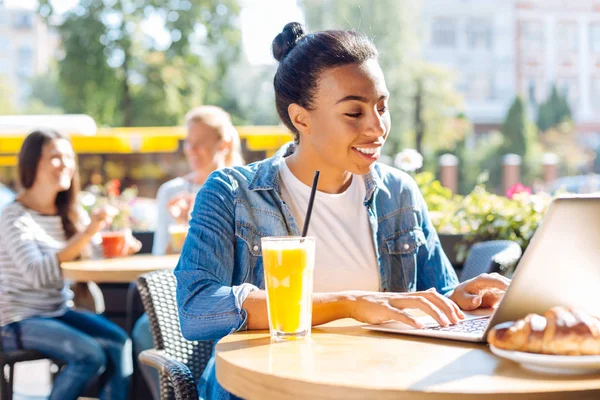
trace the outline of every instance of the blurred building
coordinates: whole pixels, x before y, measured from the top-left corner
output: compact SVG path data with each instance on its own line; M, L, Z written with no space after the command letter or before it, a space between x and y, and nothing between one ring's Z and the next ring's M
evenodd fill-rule
M480 133L499 127L514 97L517 93L527 100L534 111L539 103L545 100L554 84L567 96L580 132L600 132L600 0L511 0L491 1L469 0L423 0L423 55L426 60L447 66L456 72L458 88L465 96L467 114L475 124L475 129Z
M579 131L593 131L600 132L600 1L596 0L518 0L516 4L516 37L517 83L519 90L531 104L538 104L546 99L553 84L568 98Z
M50 62L56 59L56 52L59 42L58 36L51 31L34 10L21 8L8 8L0 3L0 81L2 85L8 85L13 105L18 106L23 106L29 95L31 88L30 82L32 77L46 73L49 67Z
M422 44L423 57L428 61L446 66L456 73L457 88L464 95L467 116L474 122L477 130L486 131L501 123L517 89L515 43L515 8L513 0L490 1L472 0L424 0L422 8L423 27Z

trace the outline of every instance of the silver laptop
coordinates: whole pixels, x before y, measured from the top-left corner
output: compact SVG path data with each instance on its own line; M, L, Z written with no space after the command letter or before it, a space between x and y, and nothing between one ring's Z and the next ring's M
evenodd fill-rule
M466 313L468 318L455 325L441 327L429 316L424 328L416 329L399 322L390 322L378 325L369 325L364 328L375 330L464 341L479 342L485 341L489 330L499 323L516 320L530 313L542 314L551 307L559 305L579 307L590 313L600 316L600 196L578 196L576 197L562 197L554 200L521 259L508 289L498 307L493 310L476 310L472 313Z

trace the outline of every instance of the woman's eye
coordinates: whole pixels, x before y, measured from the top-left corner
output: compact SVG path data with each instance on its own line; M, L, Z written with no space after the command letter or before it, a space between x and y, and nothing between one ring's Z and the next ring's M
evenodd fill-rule
M352 118L357 118L361 116L361 113L346 113L345 115Z
M386 106L383 107L378 110L381 114L382 114L388 111L388 107L384 107Z

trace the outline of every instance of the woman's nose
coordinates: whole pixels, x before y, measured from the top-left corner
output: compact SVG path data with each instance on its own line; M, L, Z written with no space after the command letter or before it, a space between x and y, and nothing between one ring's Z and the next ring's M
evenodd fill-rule
M369 126L366 131L368 136L380 137L385 135L386 131L386 127L384 118L380 115L378 111L369 119Z

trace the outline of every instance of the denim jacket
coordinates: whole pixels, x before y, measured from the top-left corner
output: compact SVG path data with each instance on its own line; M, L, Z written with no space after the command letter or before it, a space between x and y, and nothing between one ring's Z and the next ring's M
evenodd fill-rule
M175 273L177 280L177 298L182 334L189 340L219 339L230 333L245 329L247 316L242 304L251 290L264 289L264 281L260 237L300 235L300 228L281 197L279 164L296 149L294 144L287 144L271 158L245 166L218 170L210 176L197 195L189 230ZM459 283L454 270L442 249L436 232L430 221L424 200L414 180L402 171L377 163L371 172L365 176L366 190L364 205L367 209L380 272L380 290L396 292L418 291L433 288L445 295ZM214 359L206 369L203 380L214 380ZM207 398L227 398L226 393L220 389Z

